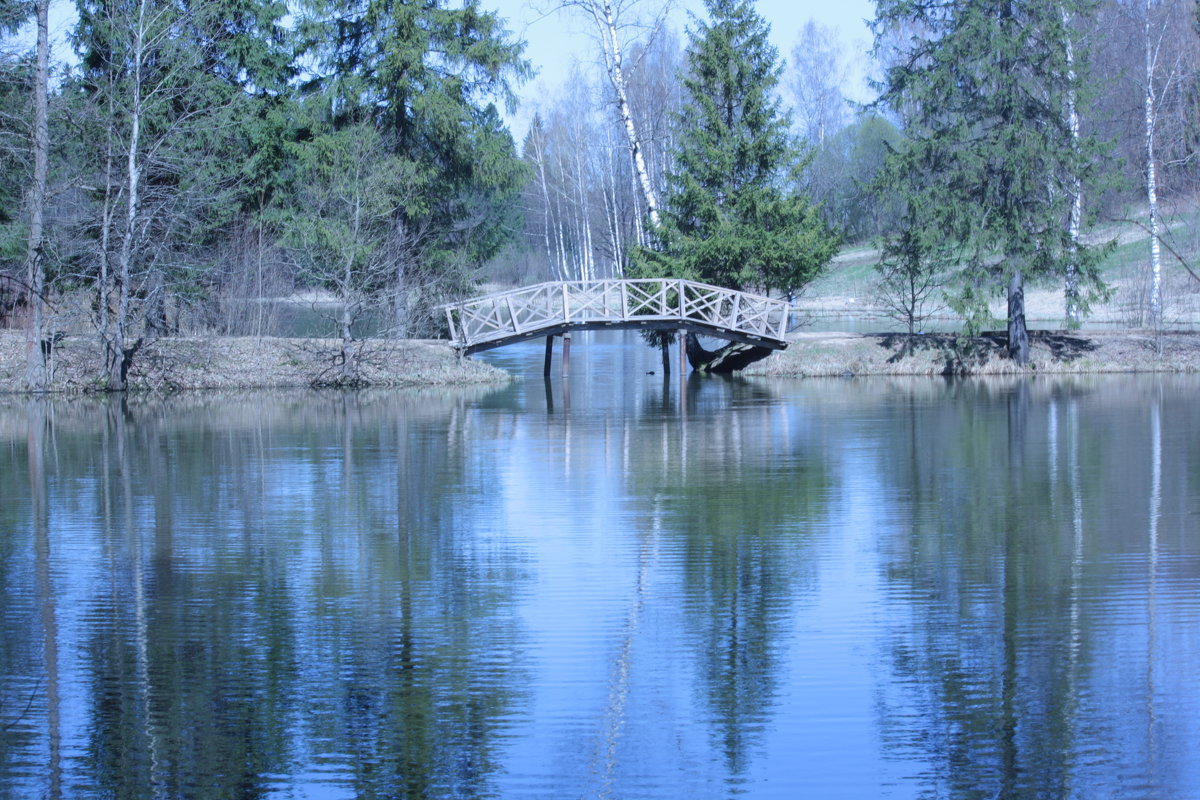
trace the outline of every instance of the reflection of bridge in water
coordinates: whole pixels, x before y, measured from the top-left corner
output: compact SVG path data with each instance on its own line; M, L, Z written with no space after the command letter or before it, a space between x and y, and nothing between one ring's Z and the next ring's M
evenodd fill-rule
M785 301L681 279L667 278L659 279L619 279L551 282L463 301L445 307L453 346L466 355L541 336L551 337L577 330L636 329L685 331L778 350L785 349L789 304Z

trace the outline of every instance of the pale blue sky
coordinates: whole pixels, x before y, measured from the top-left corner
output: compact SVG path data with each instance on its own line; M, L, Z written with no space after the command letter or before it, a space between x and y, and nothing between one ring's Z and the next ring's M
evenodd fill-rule
M554 4L553 0L482 0L482 6L497 11L515 34L527 42L526 55L539 75L519 90L523 101L533 101L556 91L567 75L573 58L586 65L597 59L597 45L592 37L590 23L571 10L545 13ZM773 42L785 59L789 58L801 28L810 17L822 25L838 30L848 55L858 63L851 63L853 85L847 88L847 95L856 101L869 99L864 78L871 38L866 21L874 16L874 0L839 0L819 2L814 0L758 0L757 10L770 23ZM681 35L690 18L689 13L703 14L703 0L677 0L668 22ZM524 102L525 109L519 109L510 119L517 141L523 136L531 102ZM650 14L662 5L663 0L643 0L634 7Z

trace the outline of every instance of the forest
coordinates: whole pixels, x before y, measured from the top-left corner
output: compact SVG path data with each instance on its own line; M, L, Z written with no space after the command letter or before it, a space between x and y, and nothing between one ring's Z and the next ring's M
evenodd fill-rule
M284 333L287 304L328 300L325 336L439 337L444 331L438 305L492 287L551 280L670 275L795 298L847 248L870 249L872 300L910 334L935 312L953 313L968 334L988 327L995 298L1007 301L1008 353L1021 364L1029 360L1023 294L1029 285L1060 290L1062 327L1078 328L1114 290L1108 265L1117 251L1137 246L1136 324L1161 329L1171 293L1200 285L1195 233L1200 99L1200 4L1176 0L949 0L936 4L876 0L869 53L850 52L833 31L809 20L790 33L792 52L778 53L752 0L712 0L679 31L667 23L666 0L559 0L549 10L590 24L593 48L554 89L527 103L528 129L515 138L506 117L533 76L524 45L486 0L75 0L68 59L49 52L49 0L0 0L0 326L26 330L29 389L41 388L56 337L86 334L101 345L98 385L118 391L145 341L177 335L270 336ZM866 103L847 100L850 63L866 58L875 98Z

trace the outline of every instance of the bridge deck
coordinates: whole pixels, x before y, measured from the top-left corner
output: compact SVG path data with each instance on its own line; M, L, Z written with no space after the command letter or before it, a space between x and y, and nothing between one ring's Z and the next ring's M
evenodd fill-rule
M685 329L706 335L783 350L790 306L785 301L681 279L611 279L605 280L552 282L480 297L444 306L455 347L468 354L493 348L537 336L557 335L570 330L607 329Z

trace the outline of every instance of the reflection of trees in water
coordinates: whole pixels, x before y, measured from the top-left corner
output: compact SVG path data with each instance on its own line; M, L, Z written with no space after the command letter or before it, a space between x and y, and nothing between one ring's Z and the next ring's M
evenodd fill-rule
M775 699L794 605L812 577L808 551L812 542L806 523L822 517L830 479L828 468L798 433L788 436L786 407L754 404L717 416L696 415L684 425L670 428L676 440L664 449L651 443L628 477L631 494L660 499L666 514L662 532L679 554L685 607L682 615L690 628L699 686L731 784L746 773L754 747L759 743Z
M0 686L0 791L8 784L10 775L36 775L41 782L25 789L53 799L63 797L62 691L59 664L59 596L54 563L60 558L51 542L49 519L51 465L47 467L47 452L53 453L53 434L48 403L38 397L19 401L21 426L13 425L11 446L0 448L0 554Z
M463 403L448 402L434 414L422 400L331 393L289 425L287 409L268 403L256 417L253 403L201 404L182 420L168 407L92 402L68 435L60 435L57 461L81 504L70 512L95 517L95 531L72 543L95 558L85 569L98 577L88 588L78 652L90 727L75 786L113 796L253 797L269 793L268 781L315 769L352 772L359 796L485 796L495 770L497 738L521 691L512 595L521 578L510 556L458 535L466 449L452 427ZM4 553L0 571L16 563Z
M878 446L899 495L908 497L907 518L885 544L886 578L914 612L912 623L892 627L885 653L906 692L881 700L882 721L890 748L897 754L918 754L932 765L926 779L931 796L976 797L1073 796L1107 744L1118 754L1128 746L1129 720L1121 719L1113 732L1098 732L1096 714L1118 705L1117 697L1146 696L1146 686L1130 682L1129 666L1102 657L1111 637L1103 609L1114 605L1124 611L1147 586L1122 580L1119 555L1140 551L1153 569L1154 545L1147 545L1146 497L1155 497L1152 464L1156 438L1147 435L1160 410L1142 391L1092 393L1070 383L1019 383L953 388L965 401L935 405L898 397ZM1162 779L1143 760L1116 758L1151 782ZM1096 700L1097 685L1121 690ZM1161 659L1153 651L1145 656L1149 670ZM1139 635L1126 629L1117 638Z
M604 796L648 754L628 750L646 736L626 729L626 709L643 701L637 687L639 658L654 659L638 646L646 607L665 597L650 587L664 579L664 567L682 587L664 596L685 605L677 611L694 657L694 675L721 767L734 786L746 775L775 701L795 603L807 590L815 567L809 563L807 521L822 517L830 476L810 438L809 420L796 420L768 388L735 379L707 378L688 380L689 405L685 416L679 412L677 375L670 377L660 393L646 394L633 413L554 413L539 421L528 415L490 415L495 437L529 436L547 439L547 446L534 448L543 459L538 473L555 477L545 490L591 501L598 493L591 487L601 476L617 478L630 505L620 516L635 547L634 577L628 604L613 647L606 702L589 755L597 795ZM680 746L676 736L667 736L670 745ZM587 506L573 510L586 518ZM614 495L600 492L606 502Z

